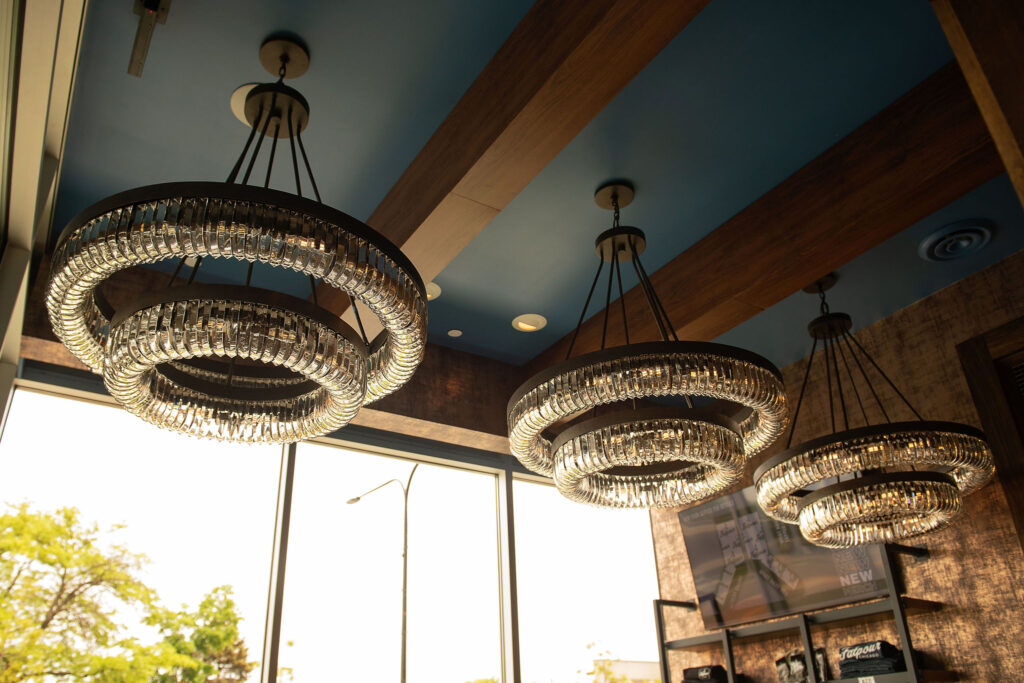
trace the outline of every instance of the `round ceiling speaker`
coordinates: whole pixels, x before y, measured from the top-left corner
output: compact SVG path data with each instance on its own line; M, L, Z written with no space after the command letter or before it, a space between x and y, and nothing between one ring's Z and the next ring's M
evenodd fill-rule
M918 253L923 260L934 262L942 262L956 260L977 252L987 245L991 238L995 226L989 221L982 219L969 219L945 225L922 240L919 246Z

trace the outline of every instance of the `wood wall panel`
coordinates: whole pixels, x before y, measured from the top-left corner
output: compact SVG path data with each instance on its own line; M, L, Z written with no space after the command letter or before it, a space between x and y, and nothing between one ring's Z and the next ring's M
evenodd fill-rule
M901 560L908 595L946 603L947 607L936 613L908 617L913 644L937 666L958 672L962 681L1017 681L1024 664L1024 558L1006 496L1022 496L1021 490L1005 490L998 480L966 499L964 516L948 529L922 538L918 544L929 548L930 559L910 558ZM858 332L856 338L865 345L926 418L957 421L981 426L956 351L957 344L1024 315L1024 250ZM662 599L694 600L695 591L677 515L680 508L651 513L661 595ZM775 683L774 660L789 647L789 640L777 639L738 646L736 663L755 681ZM859 630L834 629L825 642L834 673L839 645L879 636L894 642L895 633L862 626ZM805 401L796 435L796 441L827 431L827 407ZM669 610L669 637L678 638L705 632L699 615ZM709 662L710 653L677 653L672 656L673 680L681 678L681 667ZM797 397L806 359L784 368L783 373L790 396ZM806 396L824 396L823 378L813 371ZM752 462L742 486L751 485Z

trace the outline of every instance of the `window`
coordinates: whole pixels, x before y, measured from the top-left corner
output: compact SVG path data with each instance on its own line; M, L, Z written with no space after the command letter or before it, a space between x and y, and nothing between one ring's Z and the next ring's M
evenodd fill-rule
M51 513L64 506L78 508L83 525L99 524L103 543L118 543L149 558L141 572L142 583L156 590L164 607L179 609L184 602L192 609L216 586L230 585L241 621L239 629L252 662L261 658L281 447L234 445L195 439L160 430L120 409L17 389L0 444L0 504L6 514L12 505L27 503L32 511ZM152 639L158 636L140 625L138 614L128 635ZM125 525L119 531L108 531L117 524ZM256 671L248 679L259 680Z
M553 486L515 480L513 488L522 683L590 683L595 659L658 662L657 638L653 622L652 601L659 596L649 515L646 510L611 510L577 504L562 497Z
M283 600L279 661L281 681L398 680L401 661L403 489L415 465L408 501L407 679L419 683L458 683L503 678L498 490L505 483L500 470L476 471L453 460L450 466L421 463L320 443L297 445ZM182 436L154 428L120 409L18 389L0 443L0 501L6 513L21 502L42 513L75 506L84 523L106 529L123 523L108 539L149 557L140 576L168 608L193 607L216 586L231 585L249 662L261 659L282 451L278 446L233 445ZM517 479L513 482L521 671L523 683L591 683L596 660L629 660L601 666L641 668L658 659L651 604L658 593L648 512L585 507L563 499L552 486ZM127 634L154 643L160 636L136 614ZM258 669L247 680L260 680Z
M399 679L401 635L403 489L414 464L408 461L315 444L299 444L297 451L281 633L281 666L291 669L296 683L312 683L325 680L379 681ZM418 683L450 683L497 677L500 681L501 645L495 475L420 464L409 486L409 552L408 571L407 678ZM366 492L393 479L398 480L370 493ZM356 504L346 502L365 493Z

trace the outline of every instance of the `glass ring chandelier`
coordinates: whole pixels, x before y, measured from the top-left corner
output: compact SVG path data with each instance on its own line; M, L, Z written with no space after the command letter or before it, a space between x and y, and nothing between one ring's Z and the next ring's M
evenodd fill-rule
M282 81L304 74L310 61L305 48L291 39L271 38L260 47L261 62L279 80L251 88L244 102L250 134L226 182L190 182L153 185L122 192L85 209L63 231L56 244L46 296L47 312L56 335L78 359L103 377L108 391L126 409L150 423L192 435L241 442L292 442L334 431L349 422L362 406L397 390L411 377L423 357L426 335L426 297L423 283L412 262L393 244L359 220L323 204L300 136L310 120L306 98ZM177 267L167 284L114 309L104 294L102 285L121 270L177 258ZM252 286L253 264L257 262L297 273L310 279L311 301ZM212 285L193 283L201 264L208 259L234 259L250 263L244 285ZM358 333L316 301L319 282L347 294L360 329ZM279 138L289 142L296 194L269 188ZM248 184L265 138L269 140L269 157L263 186ZM376 316L385 330L371 341L363 330L357 303ZM316 201L303 197L299 169L300 155ZM178 276L186 264L192 267L186 282Z
M613 211L613 227L599 235L595 243L599 264L564 361L531 377L515 391L508 404L507 415L511 451L529 470L552 477L560 493L573 500L606 507L669 507L699 501L719 493L739 480L748 457L766 447L784 430L787 414L783 384L778 369L765 359L751 352L721 344L680 341L639 258L647 243L643 231L619 225L619 210L635 196L632 186L622 181L602 186L594 197L599 206ZM631 264L662 337L658 342L631 343L622 286L621 263ZM609 264L601 349L575 357L570 356L605 264ZM617 281L626 345L605 349L613 281ZM693 398L714 399L708 407L694 408Z
M983 486L994 473L993 459L983 433L969 426L950 422L925 421L865 349L849 332L853 322L847 314L830 312L824 292L836 282L834 274L805 291L817 291L821 298L820 315L807 326L813 342L785 451L764 461L753 473L758 504L769 517L798 525L804 537L817 545L836 548L906 539L948 526L962 510L962 498ZM831 434L791 446L818 343L822 341ZM873 370L916 417L915 421L894 421L868 371ZM868 412L874 402L872 414L881 416L885 424L873 424ZM859 411L864 426L850 427ZM841 418L842 430L837 430L837 412Z

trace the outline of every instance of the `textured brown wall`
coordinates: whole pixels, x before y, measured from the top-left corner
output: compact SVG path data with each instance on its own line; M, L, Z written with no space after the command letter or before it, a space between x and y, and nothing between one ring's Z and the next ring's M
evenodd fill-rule
M1024 491L1005 491L997 481L965 500L964 516L948 529L922 538L914 544L928 547L930 558L902 560L908 595L942 602L947 606L937 613L909 616L908 622L915 649L926 654L936 666L957 672L961 680L993 682L1018 681L1024 676L1024 558L1006 502L1006 495L1024 496ZM956 344L1024 315L1024 250L862 330L856 336L907 395L926 419L952 420L980 426L956 353ZM680 509L653 511L652 520L661 596L667 599L694 600L695 591L677 515ZM739 644L734 652L737 670L762 683L775 682L774 659L800 643L797 635ZM881 622L849 628L822 629L815 643L826 648L834 676L837 671L837 649L842 644L878 637L897 642L891 623ZM827 406L804 403L795 441L827 431ZM680 638L705 632L699 615L668 608L668 638ZM720 649L702 651L671 654L672 681L681 680L682 667L722 660ZM806 359L782 370L790 396L797 397ZM842 310L840 302L854 293L857 283L846 283L833 292L833 310ZM808 387L808 397L825 393L814 372ZM750 466L743 486L750 486ZM909 412L895 417L911 418Z

